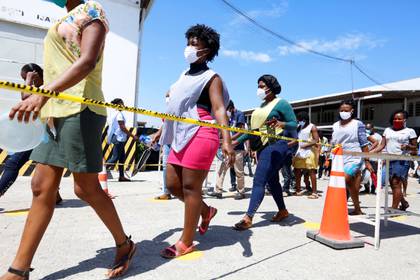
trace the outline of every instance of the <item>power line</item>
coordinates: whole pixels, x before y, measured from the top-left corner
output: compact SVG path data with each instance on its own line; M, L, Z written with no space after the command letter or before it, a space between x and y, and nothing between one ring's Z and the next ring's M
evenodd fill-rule
M291 45L295 46L315 55L317 55L329 59L342 62L350 63L350 65L355 67L359 72L371 81L380 86L383 86L383 83L378 82L377 80L373 78L369 75L358 65L356 63L353 59L349 59L331 55L321 52L314 50L296 42L295 41L284 36L266 27L251 17L247 14L236 7L226 0L220 0L235 12L243 17L261 29L275 37Z
M361 73L367 78L374 83L383 87L388 88L388 87L383 85L383 83L378 82L378 81L369 75L354 61L353 62L353 66Z

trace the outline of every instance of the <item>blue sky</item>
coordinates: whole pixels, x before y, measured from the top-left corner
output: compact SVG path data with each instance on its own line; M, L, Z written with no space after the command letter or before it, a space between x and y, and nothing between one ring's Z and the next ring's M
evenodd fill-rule
M164 112L164 95L170 86L188 66L182 54L186 44L184 33L192 24L201 23L214 27L221 35L221 49L218 56L210 66L221 75L237 108L242 109L252 108L259 104L256 94L256 81L259 76L267 73L275 75L283 86L281 96L290 101L313 97L342 91L351 90L350 66L346 63L342 63L319 57L287 44L259 29L236 14L220 0L184 1L156 0L144 26L142 48L140 90L140 107ZM230 0L231 3L267 27L307 47L332 55L347 58L354 58L363 69L378 81L386 83L420 76L420 43L419 18L420 1L414 0L395 1L391 0L334 0L313 1L308 0ZM354 69L354 88L374 85ZM159 125L159 120L141 118L150 124Z

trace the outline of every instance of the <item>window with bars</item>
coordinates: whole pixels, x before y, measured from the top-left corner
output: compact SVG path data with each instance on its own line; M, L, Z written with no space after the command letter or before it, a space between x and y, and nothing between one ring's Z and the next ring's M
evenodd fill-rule
M414 108L415 112L415 116L420 116L420 102L416 102L415 105L415 110Z
M365 121L372 121L374 118L374 107L372 106L366 106L368 107L364 107L362 113L362 120Z
M412 102L408 104L408 111L409 117L413 117L414 115L414 103Z

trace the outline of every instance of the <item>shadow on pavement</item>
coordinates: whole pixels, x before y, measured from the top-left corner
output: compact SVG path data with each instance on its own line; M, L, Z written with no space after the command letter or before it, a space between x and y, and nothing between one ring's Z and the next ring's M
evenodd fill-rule
M254 224L253 225L254 228L259 227L274 225L284 226L288 226L289 227L304 223L306 221L305 220L293 214L289 214L289 216L282 221L280 222L271 222L271 218L277 213L275 212L265 212L265 213L262 217L264 220Z
M267 257L254 262L250 264L246 265L234 270L216 277L210 279L212 280L225 278L229 276L232 276L232 278L235 278L231 275L235 275L234 274L247 269L256 265L260 264L264 262L292 251L296 250L309 244L315 241L309 241L304 243L303 243L289 248Z
M0 212L2 212L4 209L5 208L0 208Z
M253 224L253 228L267 226L277 224L281 226L293 226L304 223L306 221L305 220L291 213L290 212L288 217L282 221L277 223L271 222L271 218L278 212L264 211L258 211L260 212L256 212L256 214L264 214L260 217L265 220ZM231 211L226 214L230 215L245 215L246 212L242 211Z
M383 221L381 221L381 231L380 235L381 239L387 239L406 236L420 234L420 228L415 227L401 223L395 222L388 220L388 225L386 228ZM374 237L374 227L375 226L360 222L355 223L350 223L350 229L355 232L362 234L366 236Z
M206 251L216 247L220 247L231 246L239 242L243 248L243 256L248 257L252 256L253 254L251 249L250 238L252 235L252 231L250 230L240 232L236 231L231 227L216 225L210 225L208 230L206 234L202 236L197 233L195 240L201 242L197 245L197 249L201 251ZM161 242L177 232L181 233L183 228L175 228L177 229L172 229L157 236L153 240Z
M63 199L63 200L60 204L55 207L57 208L80 208L89 206L87 203L79 199Z
M169 261L159 256L159 251L170 245L169 243L152 240L146 240L136 243L137 248L137 252L132 261L130 268L126 274L116 279L122 279L138 275L148 271L152 270ZM107 270L111 265L115 255L115 247L111 247L98 250L95 257L82 261L78 265L64 269L43 277L41 280L51 280L62 279L67 277L74 276L80 273L87 272L99 268L105 269L104 274L107 273ZM104 275L104 279L108 278Z
M243 249L242 255L245 257L250 257L253 255L251 246L250 242L250 238L252 235L252 230L241 231L241 232L233 230L233 228L231 227L217 225L211 226L211 224L206 234L203 236L198 235L197 239L200 243L197 247L197 249L205 251L216 247L220 247L231 246L239 242Z

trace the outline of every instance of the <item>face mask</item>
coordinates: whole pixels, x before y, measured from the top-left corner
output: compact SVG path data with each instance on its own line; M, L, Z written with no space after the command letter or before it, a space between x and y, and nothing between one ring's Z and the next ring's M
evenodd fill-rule
M51 2L57 5L62 8L64 8L67 2L67 0L44 0L50 2Z
M305 121L299 121L298 123L300 127L303 127L305 125Z
M200 50L197 50L197 48L193 46L187 46L184 51L184 56L186 60L189 64L195 63L201 57L197 56L198 51L202 51ZM206 50L207 49L203 49L201 50Z
M169 104L169 97L166 97L165 99L165 103L168 104Z
M405 121L395 120L393 122L393 126L394 128L399 130L400 129L404 128L405 126Z
M366 130L366 134L369 135L373 134L372 133L372 131L370 130Z
M343 112L345 111L338 113L340 114L340 118L343 120L347 120L351 118L352 112Z
M231 112L229 111L225 112L227 113L227 117L230 118L231 116Z
M264 89L258 88L257 91L257 95L260 99L264 100L266 96L266 93Z

